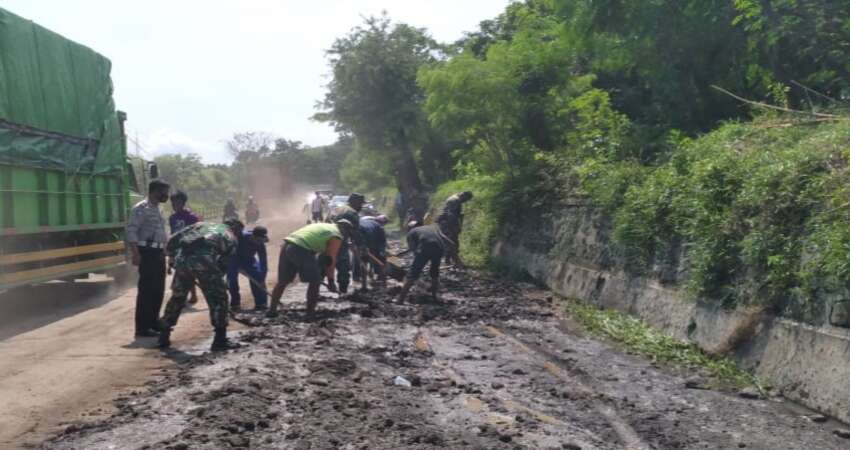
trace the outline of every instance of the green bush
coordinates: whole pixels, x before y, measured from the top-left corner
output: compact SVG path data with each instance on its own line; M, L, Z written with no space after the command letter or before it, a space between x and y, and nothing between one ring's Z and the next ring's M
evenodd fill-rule
M744 301L777 302L787 298L792 291L802 291L810 300L817 289L850 287L850 236L846 224L850 216L847 162L850 155L850 129L844 124L777 126L767 119L747 124L728 124L675 150L666 164L652 170L645 178L629 185L617 206L617 196L586 181L587 191L603 206L614 205L614 239L635 268L645 268L661 248L678 238L686 242L689 269L688 286L693 294L717 298L733 304ZM612 174L616 172L599 166L596 172Z

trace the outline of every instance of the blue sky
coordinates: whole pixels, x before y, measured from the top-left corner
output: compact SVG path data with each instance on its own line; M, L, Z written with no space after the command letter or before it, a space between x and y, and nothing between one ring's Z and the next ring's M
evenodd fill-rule
M228 162L222 142L235 131L262 130L311 145L331 144L336 136L330 127L309 121L316 102L323 97L328 69L324 53L334 40L362 22L361 16L378 15L385 9L394 20L429 29L436 39L449 42L474 29L480 21L497 16L510 0L315 0L311 1L275 0L216 1L186 0L109 1L105 0L3 0L0 6L92 48L112 59L116 104L129 115L128 128L131 137L137 136L147 156L170 152L199 152L207 162Z

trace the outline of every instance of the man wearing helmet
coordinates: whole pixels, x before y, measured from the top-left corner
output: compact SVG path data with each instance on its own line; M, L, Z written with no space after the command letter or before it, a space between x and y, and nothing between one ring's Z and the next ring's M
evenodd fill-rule
M299 276L301 281L309 284L306 295L306 310L309 318L313 316L319 299L319 289L322 279L327 277L329 291L334 292L338 291L334 282L334 272L338 256L343 243L353 232L355 228L348 220L341 219L333 223L319 223L306 225L285 238L279 257L278 272L278 281L272 292L271 304L267 316L272 318L277 316L281 298L287 286Z

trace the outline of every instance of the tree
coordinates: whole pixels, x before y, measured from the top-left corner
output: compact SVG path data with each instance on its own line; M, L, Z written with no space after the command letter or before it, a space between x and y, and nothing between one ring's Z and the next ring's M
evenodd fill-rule
M260 157L267 156L273 149L276 141L275 136L271 133L263 131L250 131L248 132L238 132L233 134L232 138L225 142L227 148L232 157L236 160L245 159L257 159Z
M184 189L184 186L197 175L204 166L200 156L194 153L190 153L186 155L178 154L167 154L158 156L154 158L154 162L157 164L161 178L167 181L178 189Z
M219 165L204 165L199 155L195 154L182 155L178 154L168 154L158 156L154 159L159 168L162 178L171 183L175 190L181 190L188 193L192 204L198 206L210 206L223 204L229 193L234 187L234 182L227 166Z
M734 6L738 13L734 23L741 25L747 32L749 45L753 52L752 63L748 69L751 76L762 77L767 81L777 81L788 87L797 82L837 99L845 100L850 97L850 67L847 63L850 58L850 0L733 0ZM794 106L801 106L809 102L810 92L799 90L789 99Z
M233 167L236 177L236 185L244 192L253 193L258 192L261 187L264 193L272 194L268 192L269 181L280 181L275 177L269 175L265 162L275 147L276 138L272 133L261 131L235 132L232 138L225 142L230 154L234 157ZM280 186L277 182L273 186Z
M362 145L392 160L396 184L405 197L421 215L426 209L424 193L415 158L414 150L424 139L428 125L420 108L424 96L416 81L417 72L422 66L435 62L442 49L424 30L404 24L394 24L385 16L367 18L365 24L352 30L348 35L337 40L328 52L332 75L324 101L319 104L323 111L313 116L316 120L330 122L340 132L353 134Z

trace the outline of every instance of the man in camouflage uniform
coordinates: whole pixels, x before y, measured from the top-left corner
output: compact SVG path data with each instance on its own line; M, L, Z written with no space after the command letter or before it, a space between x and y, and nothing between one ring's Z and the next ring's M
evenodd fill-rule
M227 287L224 278L230 259L235 256L238 243L237 236L243 232L244 226L239 220L231 219L224 224L218 224L201 222L185 228L170 238L166 247L170 262L175 271L171 286L172 294L166 306L160 325L162 329L159 340L160 348L170 347L170 334L178 320L194 281L199 285L207 301L211 323L216 333L211 347L211 351L221 351L238 347L238 345L228 340L226 333L228 322L228 298Z
M365 244L357 228L360 219L359 214L365 202L365 197L358 193L351 193L346 204L336 208L329 216L329 222L335 223L340 220L345 220L349 223L354 224L354 229L350 235L344 238L336 260L337 282L340 293L346 293L351 279L352 264L359 266L355 273L363 273L362 268L363 259L366 254ZM367 288L367 277L361 277L363 290ZM349 248L354 256L350 255Z
M473 193L469 191L466 191L450 196L446 201L441 212L436 220L441 232L451 245L447 247L446 260L461 266L461 261L459 255L459 236L461 232L463 224L463 204L473 198Z

